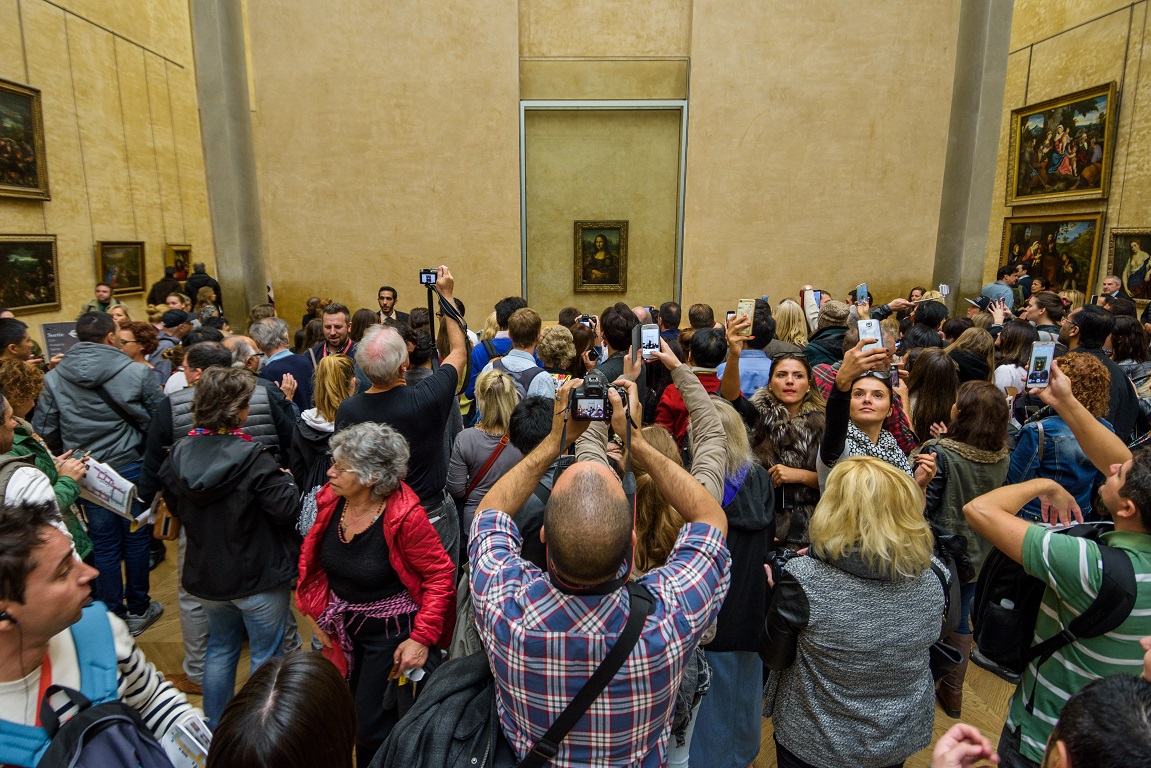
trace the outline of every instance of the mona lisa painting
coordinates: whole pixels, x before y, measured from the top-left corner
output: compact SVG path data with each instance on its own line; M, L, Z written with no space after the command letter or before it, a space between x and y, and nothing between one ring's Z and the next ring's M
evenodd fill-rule
M574 264L574 291L626 292L626 279L628 228L628 221L578 221L574 221L574 243L575 253Z

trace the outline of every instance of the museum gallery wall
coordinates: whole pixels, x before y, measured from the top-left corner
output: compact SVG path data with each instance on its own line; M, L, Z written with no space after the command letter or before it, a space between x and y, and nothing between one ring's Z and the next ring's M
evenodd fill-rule
M1099 291L1104 276L1116 273L1141 309L1151 297L1151 268L1144 246L1151 250L1151 133L1144 128L1151 113L1151 77L1141 65L1151 54L1151 22L1146 1L1123 6L1098 0L1070 5L1058 14L1040 0L1019 0L1015 2L996 190L984 278L993 280L996 267L1011 260L1028 262L1032 276L1041 275L1059 290L1077 290L1088 296Z
M163 272L168 245L178 246L183 257L214 264L191 52L187 4L178 0L133 0L117 3L44 2L40 0L0 0L0 302L32 325L74 319L99 279L113 283L134 319L145 319L144 292Z

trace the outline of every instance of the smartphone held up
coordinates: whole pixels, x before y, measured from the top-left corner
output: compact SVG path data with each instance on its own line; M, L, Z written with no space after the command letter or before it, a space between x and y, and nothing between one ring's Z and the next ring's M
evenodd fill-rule
M1048 386L1050 379L1050 368L1055 352L1055 342L1037 342L1033 344L1027 372L1026 385L1030 388L1044 388Z

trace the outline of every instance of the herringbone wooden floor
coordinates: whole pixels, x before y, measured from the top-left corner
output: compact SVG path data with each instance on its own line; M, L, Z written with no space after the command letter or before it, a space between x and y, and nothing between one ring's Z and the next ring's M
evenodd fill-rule
M139 644L147 656L158 668L167 673L180 673L183 655L176 592L175 560L176 548L175 542L168 542L169 557L152 572L151 596L165 605L165 614L138 638ZM977 727L995 744L1006 716L1008 702L1014 687L971 664L965 686L963 720ZM760 754L753 764L754 768L775 768L776 764L771 721L764 720ZM931 746L907 760L907 768L927 768L930 764ZM937 706L935 724L935 739L957 721L946 716ZM248 678L246 650L238 671L238 687ZM193 702L199 706L199 697L191 697Z

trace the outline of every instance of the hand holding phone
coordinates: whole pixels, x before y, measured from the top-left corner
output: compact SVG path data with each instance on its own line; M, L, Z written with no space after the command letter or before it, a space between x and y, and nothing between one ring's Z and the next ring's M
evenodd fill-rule
M1055 342L1035 342L1032 347L1031 355L1028 367L1026 384L1028 388L1039 389L1049 386L1051 362L1054 358L1055 348Z
M880 321L874 319L858 320L859 339L875 339L876 341L865 345L861 350L865 352L883 347Z
M641 332L640 346L643 359L648 360L653 358L660 347L660 341L659 326L656 324L645 324L640 326Z
M754 322L755 299L740 299L737 304L735 318L746 318ZM747 329L740 334L749 337L752 333L750 324Z

